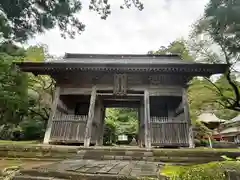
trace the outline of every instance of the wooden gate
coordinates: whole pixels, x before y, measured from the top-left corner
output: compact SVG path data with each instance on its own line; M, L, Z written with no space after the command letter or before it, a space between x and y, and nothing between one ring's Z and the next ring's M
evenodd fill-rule
M176 147L183 146L187 146L189 145L188 136L188 123L180 118L157 117L156 117L151 117L151 133L152 145L155 146L172 146Z
M84 143L84 137L86 124L88 117L87 115L70 115L61 114L57 115L53 118L53 120L52 129L50 138L50 142L55 142L74 143ZM96 134L95 136L96 129L93 128L96 126L93 126L92 137L91 142L94 143L95 143L96 139Z

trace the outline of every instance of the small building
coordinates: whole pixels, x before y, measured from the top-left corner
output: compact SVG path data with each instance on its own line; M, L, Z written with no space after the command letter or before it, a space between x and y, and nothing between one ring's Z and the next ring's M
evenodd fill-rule
M105 111L106 107L120 107L137 108L139 112L139 128L138 137L139 145L149 148L152 146L193 147L193 134L191 122L189 115L187 96L187 84L194 76L211 76L211 75L225 72L227 68L227 64L207 64L184 61L177 55L160 55L96 54L66 54L63 59L50 62L25 62L17 63L21 70L27 72L31 72L36 75L50 75L56 82L56 89L52 106L52 111L48 123L44 139L44 143L53 143L57 142L74 143L84 143L85 148L92 144L99 145L103 145L103 135Z
M225 122L220 126L220 130L219 135L221 135L223 139L230 142L234 142L238 144L240 144L240 115L239 115L234 118L230 120Z
M204 113L203 113L199 116L198 117L198 121L202 122L207 128L213 130L219 127L220 125L221 124L225 122L226 121L217 117L216 116L214 113L210 113L206 112Z
M217 117L214 113L206 112L204 113L203 113L198 117L198 121L199 121L205 125L209 130L212 130L212 134L211 138L216 140L218 141L222 140L222 136L219 134L220 130L219 129L220 125L226 121L226 120L221 119ZM207 136L205 136L201 138L207 139L210 137Z

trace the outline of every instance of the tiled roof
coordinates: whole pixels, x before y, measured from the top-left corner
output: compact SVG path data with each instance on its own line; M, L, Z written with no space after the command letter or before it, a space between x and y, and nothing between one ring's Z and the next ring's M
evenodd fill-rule
M225 120L217 118L215 114L211 113L202 113L198 118L199 121L206 123L217 122L222 123L220 122L225 122Z

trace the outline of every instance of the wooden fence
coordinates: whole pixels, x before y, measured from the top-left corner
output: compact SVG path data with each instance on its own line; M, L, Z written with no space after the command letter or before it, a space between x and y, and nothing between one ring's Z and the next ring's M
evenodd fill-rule
M151 129L152 145L155 146L188 146L188 125L186 121L183 120L185 119L179 118L178 118L158 117L151 117Z
M85 130L86 124L88 117L87 115L73 115L59 114L54 117L53 121L51 134L50 141L53 142L76 143L84 143ZM96 139L96 131L97 130L93 129L97 127L93 126L92 137L91 142L94 143L95 143Z

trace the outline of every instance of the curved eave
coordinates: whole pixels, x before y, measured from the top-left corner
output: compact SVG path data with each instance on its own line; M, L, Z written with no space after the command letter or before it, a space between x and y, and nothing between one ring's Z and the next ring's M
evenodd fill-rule
M200 63L188 64L172 64L174 63L168 64L106 64L78 63L68 63L60 62L56 63L48 62L23 62L19 63L16 63L20 68L23 71L27 72L31 72L35 74L47 74L51 75L53 73L71 71L95 71L118 72L138 72L169 73L180 73L189 74L197 76L208 76L213 74L217 74L224 73L227 68L227 64L204 64Z

